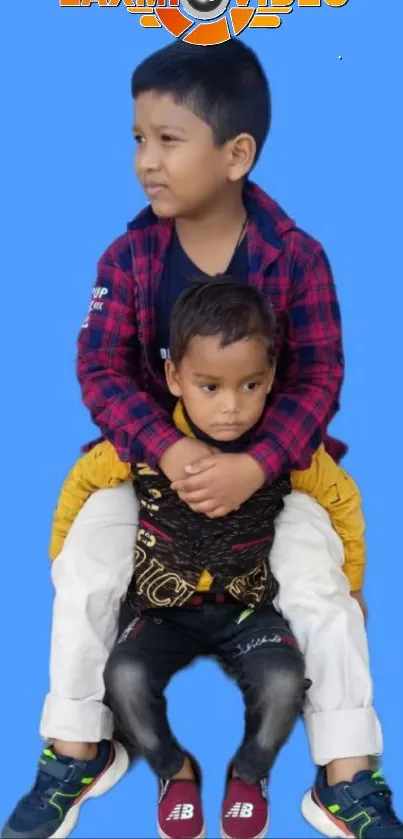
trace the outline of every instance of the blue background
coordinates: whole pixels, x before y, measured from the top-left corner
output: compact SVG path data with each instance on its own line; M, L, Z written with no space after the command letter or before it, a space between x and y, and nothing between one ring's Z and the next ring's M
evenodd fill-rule
M165 30L145 30L123 9L59 9L56 0L2 1L1 12L2 159L1 336L2 545L1 620L1 822L32 781L40 744L37 730L42 701L47 688L47 660L52 597L47 556L50 521L58 490L82 443L94 435L89 419L81 404L74 373L75 338L88 306L97 258L144 202L132 173L130 75L135 63L170 40ZM351 0L344 9L295 9L278 31L250 30L244 38L260 55L272 83L274 114L272 134L255 176L300 224L323 242L332 260L344 316L347 374L340 413L333 430L351 445L346 463L362 487L368 524L369 557L366 590L370 611L370 634L377 707L383 723L386 743L384 766L403 816L401 691L403 687L401 609L403 576L401 539L402 325L401 198L399 167L403 139L400 125L402 64L399 25L403 23L401 3L385 4L390 11L381 15L379 0ZM218 835L218 814L226 763L240 736L243 709L237 691L210 663L201 664L176 679L169 692L172 721L181 740L199 756L205 771L205 803L210 838ZM155 781L143 764L107 796L84 807L75 837L155 837ZM273 838L315 836L301 818L298 801L314 777L304 731L300 725L276 764L271 786Z

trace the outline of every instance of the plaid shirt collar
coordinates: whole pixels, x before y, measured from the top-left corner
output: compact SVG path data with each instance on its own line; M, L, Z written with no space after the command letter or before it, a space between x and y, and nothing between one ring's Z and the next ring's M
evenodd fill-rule
M284 242L282 237L286 232L295 228L295 222L281 209L279 205L254 183L247 179L244 190L244 201L249 221L247 232L248 248L251 272L259 272L263 266L267 267L277 259L284 247ZM150 255L163 261L166 250L169 245L175 224L174 219L162 219L157 217L149 205L126 226L129 232L142 230L146 236L152 232L152 242Z

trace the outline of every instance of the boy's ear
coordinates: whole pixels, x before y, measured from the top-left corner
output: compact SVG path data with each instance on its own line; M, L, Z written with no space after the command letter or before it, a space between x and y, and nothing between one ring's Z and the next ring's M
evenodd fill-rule
M165 374L168 388L171 394L179 398L182 396L182 391L180 385L178 372L175 366L172 361L169 359L165 361Z
M275 377L276 371L276 364L277 363L273 362L272 367L268 381L267 386L267 392L266 390L267 395L271 392L273 385Z
M228 143L229 154L229 164L228 177L230 181L234 182L238 181L247 176L253 165L256 155L256 143L253 137L246 133L242 133Z

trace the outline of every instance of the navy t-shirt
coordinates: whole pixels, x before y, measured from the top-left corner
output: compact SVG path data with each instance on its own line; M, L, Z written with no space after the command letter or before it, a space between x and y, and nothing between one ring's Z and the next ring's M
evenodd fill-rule
M179 296L188 288L191 283L196 281L205 282L214 282L214 278L201 271L191 260L183 249L175 230L167 255L164 272L160 284L156 304L157 352L157 363L159 368L163 370L164 362L169 356L169 327L172 310ZM248 280L248 262L247 241L245 236L236 249L229 265L225 273L247 284Z

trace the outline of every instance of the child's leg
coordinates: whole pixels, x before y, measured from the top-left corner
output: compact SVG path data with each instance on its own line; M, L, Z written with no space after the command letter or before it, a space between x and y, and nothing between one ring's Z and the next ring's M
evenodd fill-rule
M233 619L220 640L219 652L243 693L245 704L245 728L243 740L233 760L234 774L240 777L246 784L256 784L266 778L282 746L290 734L302 710L306 685L304 661L291 630L282 616L271 606L248 614L238 623L243 611L242 607L236 607L238 611L237 620Z
M320 766L328 765L329 783L351 779L357 770L368 768L368 755L379 755L382 750L382 737L379 723L372 704L372 685L364 621L358 605L349 593L348 581L342 571L343 557L342 544L332 528L327 514L310 496L294 491L285 501L285 509L279 516L276 527L276 536L270 559L271 566L280 586L278 606L291 625L305 658L307 677L313 682L307 697L305 717L314 762Z
M130 743L138 748L158 777L165 779L171 778L179 772L185 760L185 753L172 733L168 719L164 691L172 676L188 665L203 652L203 646L197 638L185 632L180 621L175 623L175 615L179 609L151 609L139 617L135 617L119 638L109 658L105 669L104 678L107 702Z
M280 584L279 606L290 622L305 656L307 676L313 681L307 696L305 716L313 757L319 768L314 786L304 797L302 807L303 816L320 834L331 837L348 835L354 837L385 836L395 839L403 839L403 825L393 811L391 792L379 772L371 771L369 757L382 752L382 737L379 723L372 705L372 689L366 633L362 614L356 601L350 596L348 583L342 571L343 549L339 539L332 529L326 512L309 496L294 492L286 501L285 511L279 517L271 560L273 570Z
M181 747L174 736L169 724L164 690L173 675L185 667L205 650L198 634L187 632L186 619L188 615L192 623L193 613L185 609L153 609L134 619L120 637L107 663L104 676L107 700L128 742L146 758L159 780L158 824L160 836L170 839L200 839L204 834L204 824L200 791L200 774L197 766Z
M50 691L46 698L40 729L43 739L56 741L57 749L79 759L86 759L88 755L80 749L82 744L97 743L103 739L112 739L113 723L111 712L103 704L104 689L103 672L108 656L116 637L119 609L133 572L133 562L138 516L138 507L132 483L127 482L116 488L96 491L87 501L71 527L60 555L53 563L52 577L55 588L50 659Z
M230 839L248 839L265 836L268 824L268 807L266 787L269 772L282 746L288 737L302 710L306 685L303 658L289 627L284 619L272 606L250 614L242 620L242 608L236 607L237 615L228 623L219 648L226 665L240 686L245 700L245 728L243 740L234 758L228 776L222 811L221 835Z
M55 588L50 667L50 692L46 699L41 724L41 735L54 745L42 752L34 788L18 802L2 832L3 839L47 839L68 837L77 820L80 806L85 799L100 795L116 784L128 768L128 756L120 743L111 743L113 724L111 712L104 705L103 669L116 636L120 604L132 575L138 511L132 483L126 483L115 489L101 490L93 494L83 507L72 526L60 555L54 562L52 572ZM54 808L53 797L56 791L60 807Z

